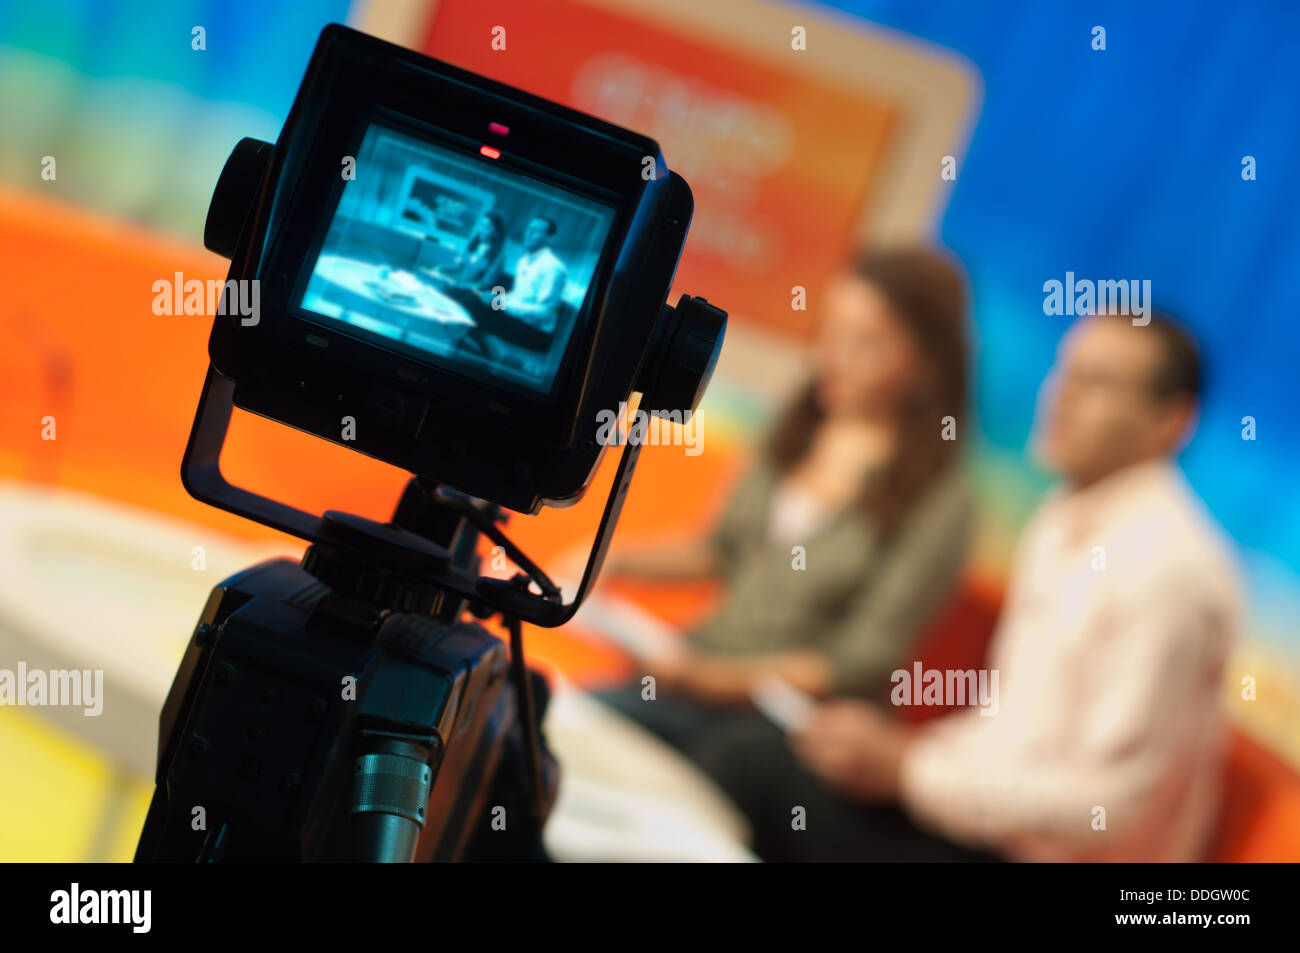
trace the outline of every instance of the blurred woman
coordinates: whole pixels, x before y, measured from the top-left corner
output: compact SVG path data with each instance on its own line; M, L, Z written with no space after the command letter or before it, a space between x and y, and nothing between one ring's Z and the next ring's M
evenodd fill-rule
M480 217L467 241L465 248L449 266L429 272L430 276L443 284L471 289L487 289L498 275L506 243L506 231L505 222L499 214L490 211Z
M770 674L813 696L847 694L884 699L891 675L926 622L947 598L964 562L971 511L960 467L961 438L969 425L966 411L968 346L965 279L948 259L925 249L872 252L830 283L815 344L811 380L778 419L752 468L735 490L712 532L680 542L612 551L604 575L670 581L715 576L725 584L721 607L684 638L681 650L639 660L642 672L655 677L654 701L644 699L641 682L598 696L680 748L687 749L699 729L730 712L744 712L756 681Z

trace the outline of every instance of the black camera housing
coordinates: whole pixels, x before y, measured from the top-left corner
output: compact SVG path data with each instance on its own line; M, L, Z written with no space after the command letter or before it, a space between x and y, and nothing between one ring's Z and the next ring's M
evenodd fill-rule
M541 832L556 791L556 766L540 735L545 695L525 664L522 623L561 626L574 615L597 576L635 469L641 441L626 440L586 566L572 600L502 531L503 507L528 512L580 498L602 456L603 416L638 390L643 411L690 417L710 380L725 333L726 314L698 297L665 304L692 211L690 190L646 138L342 27L324 29L277 145L245 138L237 144L218 181L205 227L204 245L233 261L209 342L210 363L181 467L182 482L194 498L311 542L299 564L271 559L216 586L174 680L162 717L155 793L135 857L143 861L546 859ZM413 474L388 523L330 510L316 515L226 481L219 462L235 406L399 466ZM511 282L503 315L486 311L487 280L504 274L508 217L527 222ZM494 542L519 570L510 580L479 575L481 539ZM509 838L483 822L488 803L511 811ZM498 614L508 630L510 647L474 621ZM195 832L189 814L197 800L210 812L211 826ZM350 193L345 160L363 177L371 184ZM339 698L344 677L353 676L359 695Z
M688 184L668 169L657 143L644 136L333 23L323 30L276 146L245 139L235 150L214 193L204 244L232 259L229 280L258 280L261 307L255 324L231 307L216 317L208 346L214 373L233 382L233 405L374 457L426 479L524 513L572 503L584 494L605 449L597 440L599 410L616 408L638 389L651 410L679 409L688 416L712 371L726 318L720 311L716 338L689 335L680 313L665 304L694 206ZM613 223L549 393L532 392L460 372L443 361L358 335L296 305L345 186L343 158L356 156L364 132L375 122L598 200L616 209ZM672 390L682 408L667 407L665 363L679 359L695 372L694 386ZM355 419L355 430L345 442L340 421L345 414ZM499 153L496 159L479 154L481 145Z

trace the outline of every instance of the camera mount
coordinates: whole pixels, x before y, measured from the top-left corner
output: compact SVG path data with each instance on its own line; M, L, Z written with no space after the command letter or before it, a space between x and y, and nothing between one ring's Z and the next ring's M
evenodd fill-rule
M420 479L413 482L438 505L465 518L502 549L540 591L535 594L513 583L491 578L474 578L426 552L427 542L400 527L331 512L318 516L230 483L221 472L220 458L234 407L235 382L209 366L181 469L182 482L189 493L202 502L311 542L348 546L338 538L343 525L352 529L346 538L382 563L387 555L402 553L403 563L425 552L419 568L424 583L483 608L498 611L546 628L563 625L574 616L599 572L640 455L640 443L632 441L625 443L580 584L571 602L564 604L560 590L530 558L467 496ZM664 305L663 333L655 346L662 358L650 364L660 370L652 391L642 397L649 413L685 406L686 419L693 413L711 376L726 315L703 300L683 295L676 307Z

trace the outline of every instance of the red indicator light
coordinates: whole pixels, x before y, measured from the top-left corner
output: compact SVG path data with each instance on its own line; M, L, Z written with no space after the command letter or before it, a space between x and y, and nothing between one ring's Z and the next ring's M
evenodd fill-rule
M483 144L480 149L480 153L484 156L491 159L498 159L501 154L499 150Z
M497 122L491 122L489 125L489 131L494 134L504 136L509 133L509 127Z

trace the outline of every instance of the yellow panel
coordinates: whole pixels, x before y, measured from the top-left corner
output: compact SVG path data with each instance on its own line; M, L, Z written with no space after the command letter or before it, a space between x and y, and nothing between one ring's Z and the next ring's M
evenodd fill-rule
M108 853L103 859L112 862L130 862L133 858L154 789L154 785L149 781L132 781L124 793L125 800L120 821L109 842Z
M7 766L0 788L0 861L74 862L87 860L110 788L112 770L106 759L93 748L55 726L35 712L7 706L0 709L0 763Z

